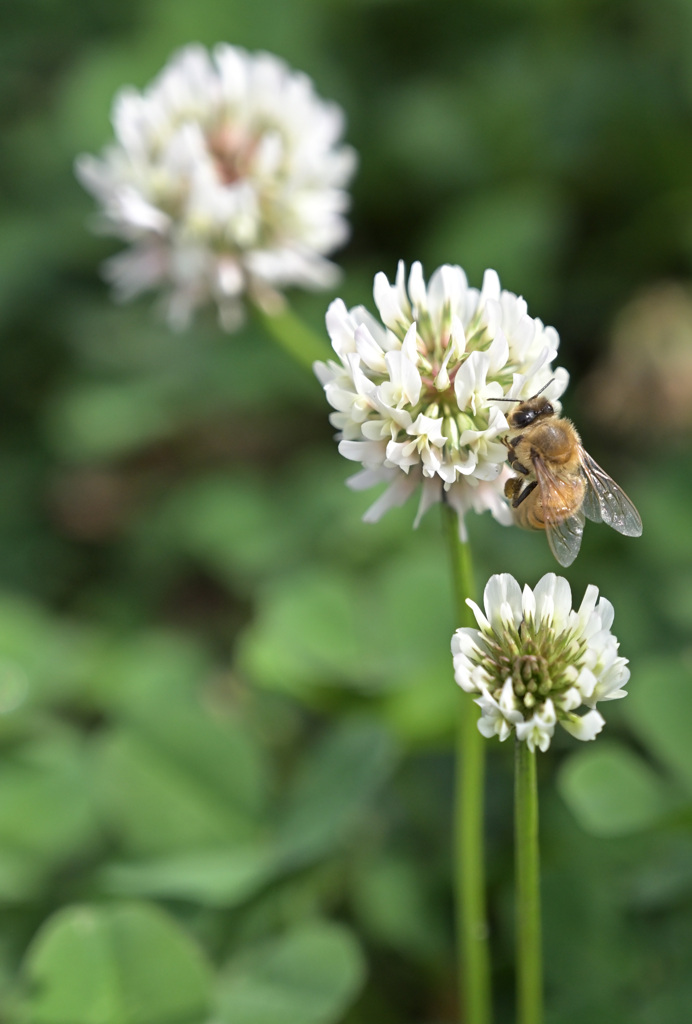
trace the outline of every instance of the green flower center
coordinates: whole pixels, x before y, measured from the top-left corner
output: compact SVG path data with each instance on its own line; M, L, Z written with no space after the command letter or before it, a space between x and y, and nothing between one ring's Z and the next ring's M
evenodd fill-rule
M482 635L488 652L481 662L491 678L490 690L495 699L499 700L504 685L509 677L518 703L525 709L529 718L535 706L550 697L556 700L574 685L585 647L585 640L577 638L571 629L556 635L552 629L523 620L518 629L510 628L500 636L495 633Z

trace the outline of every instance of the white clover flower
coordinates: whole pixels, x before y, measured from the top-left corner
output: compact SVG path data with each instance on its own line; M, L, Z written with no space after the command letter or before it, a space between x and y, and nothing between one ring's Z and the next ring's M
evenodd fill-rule
M498 275L486 270L481 291L470 287L461 267L445 265L435 271L426 287L420 262L413 263L406 285L404 263L399 264L394 286L382 272L375 277L374 297L382 323L361 306L348 310L340 298L331 304L326 316L327 328L339 362L315 363L315 371L334 410L329 419L338 430L339 450L346 458L361 463L364 469L348 481L351 487L362 490L384 481L390 485L365 515L366 521L376 521L389 508L400 505L422 484L422 490L416 523L431 505L444 499L457 511L461 537L465 540L464 513L471 508L478 513L487 509L506 526L513 520L503 496L507 451L500 439L509 431L504 406L494 400L507 396L523 400L533 395L551 379L550 400L557 399L567 385L567 371L551 368L560 342L556 331L528 315L525 300L500 288Z
M483 592L485 613L471 600L466 603L473 609L479 628L458 628L451 641L456 682L467 692L478 694L476 701L482 713L477 726L484 736L498 735L503 741L513 732L532 749L547 750L557 723L579 740L593 740L605 724L596 702L622 698L630 675L626 660L618 655L618 641L610 631L613 620L613 606L603 596L597 604L598 589L590 584L578 611L573 611L570 587L566 580L549 572L532 591L527 585L522 592L516 580L509 574L494 575ZM591 710L580 716L575 711L583 705Z
M244 295L269 310L281 302L280 290L289 285L320 289L333 285L338 269L324 257L348 238L346 186L355 168L355 153L339 143L345 126L342 109L317 97L311 80L270 53L253 53L221 43L210 54L201 45L191 45L178 52L143 93L126 88L115 97L112 118L117 142L107 147L100 158L84 155L76 162L77 177L102 205L102 228L132 243L131 248L107 262L105 272L120 299L128 299L149 288L163 288L167 315L172 326L186 326L199 305L216 303L222 325L231 330L242 320Z

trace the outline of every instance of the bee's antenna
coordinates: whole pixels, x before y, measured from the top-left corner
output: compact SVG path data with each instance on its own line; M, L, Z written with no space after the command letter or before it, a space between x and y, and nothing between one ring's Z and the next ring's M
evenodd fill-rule
M551 385L555 380L555 378L552 378L529 400L532 400L537 397Z
M551 378L539 391L528 399L503 397L491 399L494 401L523 402L528 402L532 401L544 391L554 382L555 378Z

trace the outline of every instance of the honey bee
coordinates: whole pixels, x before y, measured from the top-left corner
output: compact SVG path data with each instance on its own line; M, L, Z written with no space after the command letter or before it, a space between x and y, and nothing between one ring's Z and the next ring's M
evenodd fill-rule
M508 462L517 475L505 483L505 496L510 500L515 523L524 529L545 530L551 551L561 565L568 566L574 561L580 549L585 519L605 523L625 536L639 536L642 532L641 518L634 505L624 492L583 448L579 435L571 422L558 416L550 402L542 393L552 381L529 400L503 399L520 403L507 417L511 432L503 441L508 450Z

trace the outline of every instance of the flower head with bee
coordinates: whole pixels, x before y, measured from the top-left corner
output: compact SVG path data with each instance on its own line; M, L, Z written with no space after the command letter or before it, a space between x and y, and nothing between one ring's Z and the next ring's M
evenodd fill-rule
M514 731L518 739L526 742L530 749L548 749L557 723L580 740L593 740L605 724L596 702L622 698L630 675L626 660L618 654L618 641L610 631L614 617L613 606L590 584L577 611L573 611L570 587L566 580L549 572L532 590L526 585L523 590L510 574L495 575L489 580L484 593L484 612L469 599L479 628L458 628L451 641L456 682L463 690L478 695L476 701L482 713L478 723L479 732L488 737L496 735L503 741ZM575 712L584 705L590 710L580 716Z
M107 262L105 272L119 298L127 299L147 289L162 288L167 317L172 326L186 326L197 308L208 303L216 304L222 325L231 330L241 321L246 297L270 310L281 303L281 289L291 285L319 289L333 285L338 270L325 257L345 241L349 230L344 214L349 202L345 190L355 167L355 152L340 143L345 121L340 108L317 97L311 80L269 53L253 53L222 43L210 53L200 45L189 45L176 54L144 92L124 88L115 98L112 116L117 142L107 147L99 159L84 154L75 165L80 182L101 202L103 229L124 238L132 247Z
M465 539L464 513L489 509L498 521L509 525L512 516L503 496L507 451L501 440L508 432L506 408L494 400L508 396L524 400L547 384L553 402L565 391L567 371L552 368L559 342L557 332L528 314L525 300L501 288L496 272L487 270L480 290L470 287L461 267L445 265L435 271L426 286L421 263L415 262L406 281L404 264L400 262L393 286L382 272L375 277L374 296L381 322L361 306L348 310L340 298L331 304L327 314L327 326L338 360L314 365L332 408L331 422L338 430L340 453L364 468L348 482L354 489L365 489L382 482L390 485L364 516L373 522L391 507L401 505L417 488L422 488L416 523L432 504L444 500L457 511L461 535Z

